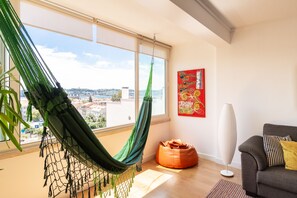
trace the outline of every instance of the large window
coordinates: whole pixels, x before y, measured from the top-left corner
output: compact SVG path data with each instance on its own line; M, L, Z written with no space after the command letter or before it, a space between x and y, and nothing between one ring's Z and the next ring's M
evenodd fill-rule
M130 51L93 42L37 28L26 26L27 29L41 55L55 76L67 93L72 103L77 109L92 129L111 127L133 123L135 120L135 62L135 53ZM42 118L36 110L33 110L32 120L30 129L22 128L21 142L26 143L39 140L42 133ZM25 114L28 102L22 91L21 98L24 115Z
M72 103L77 109L91 128L95 131L109 128L126 126L135 122L145 91L148 79L153 49L153 44L147 40L139 39L134 36L102 26L78 19L72 16L45 8L39 5L29 3L25 1L21 3L21 20L26 23L26 28L41 55L56 78L60 83L67 93ZM153 95L153 119L168 118L166 96L166 82L167 60L169 49L157 45L154 52ZM31 127L26 129L21 125L21 143L24 144L39 141L42 134L43 120L38 111L33 109L32 122L29 123ZM26 111L28 102L24 94L24 90L20 90L20 96L23 116L26 120ZM58 23L56 22L63 19L64 23Z

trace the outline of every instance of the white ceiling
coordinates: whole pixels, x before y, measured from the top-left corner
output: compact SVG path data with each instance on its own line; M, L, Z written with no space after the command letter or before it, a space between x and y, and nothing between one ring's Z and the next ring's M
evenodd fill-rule
M135 32L151 38L156 33L157 40L172 45L189 41L195 39L196 35L187 31L186 27L194 27L192 31L199 31L199 34L209 34L208 29L203 26L168 0L86 0L82 1L64 0L47 0L58 4L103 20L113 24Z
M231 24L237 28L247 26L253 25L259 23L282 19L290 17L297 16L297 0L209 0L215 8L216 7L231 23Z
M205 40L211 43L222 42L220 38L184 11L168 0L86 0L82 1L64 0L47 0L87 14L114 24L128 29L152 38L155 32L157 35L157 39L168 44L172 45L195 40ZM228 19L236 28L279 19L288 17L297 16L297 0L208 0Z

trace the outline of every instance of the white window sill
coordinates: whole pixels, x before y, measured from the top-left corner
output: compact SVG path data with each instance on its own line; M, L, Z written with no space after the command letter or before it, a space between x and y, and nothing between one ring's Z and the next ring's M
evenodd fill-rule
M0 160L11 158L39 151L39 146L40 142L38 141L39 142L30 143L23 145L22 146L23 151L21 152L14 148L14 146L9 146L12 148L7 148L7 146L5 142L1 142L0 145L0 150L1 148L0 155ZM104 129L94 130L94 132L97 137L101 137L115 134L120 133L131 130L133 129L134 123L132 124L123 125L119 127L112 127ZM161 116L154 116L154 118L152 118L151 125L155 125L171 121L169 117Z

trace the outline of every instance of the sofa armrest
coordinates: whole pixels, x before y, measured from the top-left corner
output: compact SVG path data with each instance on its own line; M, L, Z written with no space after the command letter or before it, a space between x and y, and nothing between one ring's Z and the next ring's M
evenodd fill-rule
M243 153L247 153L251 155L255 160L257 164L258 170L263 170L268 167L266 155L264 150L263 141L263 137L259 136L253 136L247 140L239 146L239 151Z

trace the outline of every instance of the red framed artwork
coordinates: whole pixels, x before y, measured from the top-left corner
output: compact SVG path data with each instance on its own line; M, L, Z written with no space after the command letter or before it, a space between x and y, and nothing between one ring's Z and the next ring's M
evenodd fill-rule
M178 85L178 116L204 117L206 116L205 102L205 69L197 69L193 70L177 71Z

